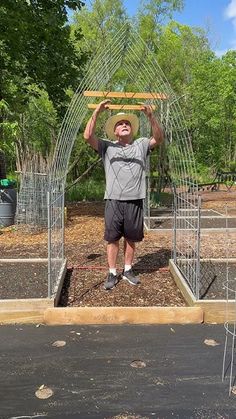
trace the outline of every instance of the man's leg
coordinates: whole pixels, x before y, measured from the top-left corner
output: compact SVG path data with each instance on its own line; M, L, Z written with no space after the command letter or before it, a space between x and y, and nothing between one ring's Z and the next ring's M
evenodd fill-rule
M118 257L119 247L119 241L116 241L111 243L109 242L108 241L107 248L107 256L109 269L116 269L117 255Z
M125 265L127 265L132 266L134 258L135 250L135 242L128 241L127 239L124 239L124 261Z
M135 250L135 242L125 239L124 240L124 260L125 264L123 274L123 279L126 279L130 284L134 285L138 285L141 281L137 278L132 270L132 266L134 258Z
M119 241L114 241L116 242L108 242L107 247L107 261L108 259L109 272L106 280L104 284L104 288L107 290L113 289L112 288L118 283L118 279L116 270L116 266L117 258L119 250Z
M113 288L118 282L118 278L116 270L116 266L117 258L119 250L119 241L122 236L122 228L123 222L122 213L120 209L120 205L119 201L113 200L107 200L105 208L105 231L104 238L107 242L107 257L109 269L108 275L106 280L104 284L104 288L108 290Z
M124 258L125 264L123 274L123 279L126 279L130 284L135 285L139 284L140 282L133 272L132 267L135 251L135 243L143 240L143 200L134 200L132 201L126 201L126 207L124 223L124 235L125 239L124 244Z

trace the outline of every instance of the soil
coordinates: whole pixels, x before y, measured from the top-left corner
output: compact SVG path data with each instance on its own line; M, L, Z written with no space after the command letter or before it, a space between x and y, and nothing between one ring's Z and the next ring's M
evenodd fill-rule
M94 203L81 202L68 205L65 232L65 250L68 263L68 269L61 295L60 306L182 306L186 305L180 292L170 274L168 266L172 247L172 232L168 230L150 231L145 233L144 241L138 244L134 266L134 270L139 276L141 284L136 287L130 285L121 279L114 290L105 291L103 287L104 279L107 273L106 250L103 235L104 224L103 219L104 203ZM0 283L0 298L25 298L32 296L40 298L46 293L46 278L45 267L33 264L7 265L1 266ZM47 257L47 231L28 232L21 228L13 226L0 230L0 250L1 258ZM236 233L232 232L208 232L201 233L201 258L211 258L234 257ZM202 192L202 208L224 212L227 204L227 213L235 213L236 205L236 191L232 190L228 192ZM118 269L120 273L123 265L122 245L121 247L118 260Z
M0 299L9 299L40 298L47 298L48 293L47 274L47 262L27 263L22 262L18 263L12 263L9 262L5 263L0 263Z
M202 261L200 269L201 279L201 285L200 294L202 299L213 300L217 299L221 299L225 300L227 295L226 289L228 289L228 299L235 299L235 293L236 263L224 261Z

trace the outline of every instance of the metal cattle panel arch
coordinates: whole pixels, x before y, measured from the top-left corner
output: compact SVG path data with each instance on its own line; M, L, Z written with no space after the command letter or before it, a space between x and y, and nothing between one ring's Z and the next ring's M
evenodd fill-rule
M175 263L185 278L197 298L199 293L199 219L197 215L199 211L198 197L196 192L195 183L196 175L194 157L188 132L179 102L158 64L153 54L135 30L127 22L116 34L111 41L104 45L89 64L86 75L75 93L62 124L55 150L53 162L49 173L48 218L49 238L48 242L49 252L49 287L51 294L56 285L59 274L64 262L64 194L67 170L71 153L77 134L82 123L89 113L88 107L90 100L89 96L84 95L84 91L104 91L104 99L110 90L117 90L117 81L113 78L118 70L122 68L126 78L132 85L132 90L138 92L161 92L161 98L154 94L151 99L146 100L146 103L152 103L156 108L155 112L162 124L165 131L165 145L168 157L172 186L174 193L174 248L173 252ZM140 116L142 135L146 134L149 129L142 116ZM120 86L124 92L124 86Z

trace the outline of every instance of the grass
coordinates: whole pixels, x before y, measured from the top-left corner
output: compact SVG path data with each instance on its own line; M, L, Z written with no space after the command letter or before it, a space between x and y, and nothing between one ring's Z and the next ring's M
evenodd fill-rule
M150 201L151 207L168 206L172 206L173 200L173 194L168 192L161 192L159 193L155 192L151 192L150 197Z
M68 190L65 197L67 202L84 201L102 201L104 197L105 185L105 184L104 180L88 179L86 180L85 180L81 183L79 183Z

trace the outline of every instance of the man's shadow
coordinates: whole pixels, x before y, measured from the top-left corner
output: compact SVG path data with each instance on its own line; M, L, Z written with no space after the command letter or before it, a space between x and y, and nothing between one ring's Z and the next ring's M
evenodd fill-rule
M164 267L168 267L169 263L169 259L171 258L171 253L170 249L162 248L157 251L152 253L148 253L144 255L140 256L137 257L138 261L133 265L133 269L137 272L143 273L147 273L154 272Z

